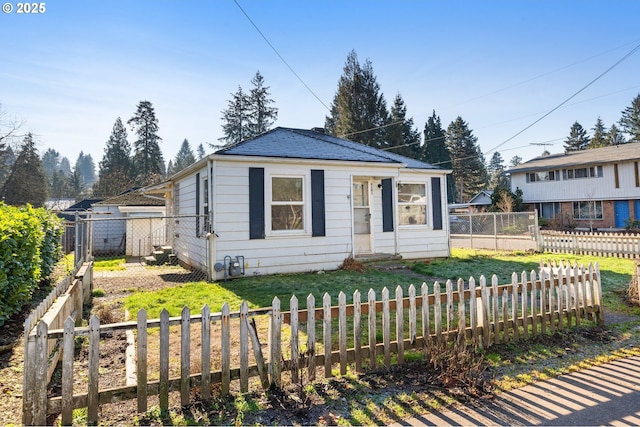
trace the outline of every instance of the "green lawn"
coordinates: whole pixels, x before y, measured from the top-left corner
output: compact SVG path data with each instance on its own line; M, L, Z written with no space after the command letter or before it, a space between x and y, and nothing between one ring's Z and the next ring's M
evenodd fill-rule
M413 282L418 289L422 282L398 273L381 271L371 268L365 272L333 271L320 274L316 273L247 277L217 283L197 282L153 292L137 292L126 298L125 306L133 314L141 308L147 309L149 318L158 317L162 308L167 308L171 316L178 316L185 305L197 312L206 302L213 312L218 312L226 301L232 310L238 310L241 302L246 299L250 308L269 307L276 295L281 301L283 310L288 310L290 297L296 294L301 308L305 308L307 295L312 294L316 297L316 306L320 306L325 291L332 297L332 303L336 305L339 292L345 292L349 303L355 290L360 290L364 302L369 289L374 289L379 300L381 291L385 286L389 288L392 298L398 285L404 289L406 296L408 287ZM624 304L622 298L633 273L635 261L625 259L547 254L502 253L497 252L453 249L451 258L406 263L415 271L429 276L455 280L461 277L467 280L471 275L478 280L482 274L489 278L495 273L502 283L511 283L511 274L537 269L540 261L549 259L576 261L580 263L599 262L602 276L605 308L614 311L635 311Z

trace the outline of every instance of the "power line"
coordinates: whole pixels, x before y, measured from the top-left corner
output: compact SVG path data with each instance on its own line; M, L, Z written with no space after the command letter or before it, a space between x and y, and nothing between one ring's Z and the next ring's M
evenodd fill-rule
M640 49L640 44L638 44L630 51L599 75L573 94L567 98L558 105L530 124L509 138L502 142L492 149L487 151L487 154L498 149L500 147L518 136L544 119L579 94L585 90L594 83L616 67L621 63Z
M233 0L234 2L248 20L265 41L293 74L304 86L329 112L330 109L313 91L288 63L279 52L268 39L260 29L240 5L237 0Z

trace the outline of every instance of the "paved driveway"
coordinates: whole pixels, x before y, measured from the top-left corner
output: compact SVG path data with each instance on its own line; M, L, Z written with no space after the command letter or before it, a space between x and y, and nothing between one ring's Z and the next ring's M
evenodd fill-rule
M499 425L580 426L613 425L621 426L640 425L640 356L634 356L552 379L540 382L507 392L499 394L492 401L480 401L471 405L459 406L405 420L395 426L424 425L444 426L473 425Z

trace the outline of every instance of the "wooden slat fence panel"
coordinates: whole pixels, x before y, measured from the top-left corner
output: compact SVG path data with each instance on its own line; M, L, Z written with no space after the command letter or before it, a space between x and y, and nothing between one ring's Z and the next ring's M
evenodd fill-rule
M558 253L571 253L579 255L610 256L615 257L636 259L640 258L640 236L635 234L600 232L566 232L543 230L540 235L542 242L542 250L547 252Z
M237 312L231 312L227 303L219 313L211 313L207 305L198 316L185 307L180 317L171 318L165 309L158 319L148 319L143 309L138 314L137 321L103 326L94 315L87 327L73 327L74 319L68 317L63 330L50 329L45 322L40 322L33 339L25 340L35 350L24 379L33 383L35 393L23 405L32 411L24 417L34 424L44 424L48 413L61 411L65 424L69 422L73 409L85 406L92 423L97 422L99 404L126 399L138 399L138 411L145 412L149 395L159 395L160 409L167 410L169 390L180 390L181 404L188 404L191 388L200 387L202 399L209 399L211 383L221 383L221 394L229 394L231 381L239 381L241 392L248 391L248 378L259 377L263 388L273 385L282 387L282 369L291 371L291 381L299 382L306 368L308 380L314 380L316 365L324 366L325 376L331 376L333 367L339 365L341 375L345 374L352 363L356 370L376 368L376 354L384 354L384 366L390 366L392 353L397 356L397 363L403 363L408 349L422 349L429 355L446 344L460 348L471 344L475 349L487 349L491 344L552 331L590 319L600 323L603 319L599 265L580 266L554 262L541 267L539 272L512 274L511 283L499 285L494 274L490 287L482 275L479 287L472 276L468 281L446 282L444 294L439 283L434 283L432 293L425 282L418 297L414 286L409 286L407 298L400 286L395 289L395 299L389 299L389 289L383 288L380 302L371 288L367 294L367 301L362 302L359 291L354 292L352 303L347 305L345 293L338 294L338 306L332 306L330 294L324 294L321 307L316 307L313 295L308 296L306 309L300 311L296 295L289 302L289 311L282 313L279 298L274 298L272 307L249 311L245 301ZM98 379L100 338L109 339L109 332L135 331L138 363L136 374L138 385L100 391ZM89 367L86 393L74 394L69 372L73 372L73 343L76 336L89 336ZM63 395L47 399L46 381L48 341L62 339ZM147 363L147 328L159 328L159 372L154 373L156 380L150 381ZM192 342L191 326L201 321L201 372L191 373ZM180 349L172 349L169 340L171 327L180 329ZM265 363L259 337L261 333L268 336L269 361ZM269 333L260 332L256 324L257 316L269 317ZM287 327L290 332L288 353L284 355L280 336ZM170 372L169 359L180 351L179 371ZM218 322L219 342L211 341L211 322ZM322 343L316 343L316 319L322 320ZM219 371L212 371L211 346L220 366ZM307 334L306 351L301 350L299 340L302 333ZM365 339L361 324L367 315L368 333ZM252 347L255 364L249 364L249 339ZM421 336L417 336L418 309L421 314ZM391 311L395 311L395 334L391 330ZM347 328L353 321L353 345ZM377 337L377 327L382 326L380 343ZM316 347L325 349L323 354L316 354Z

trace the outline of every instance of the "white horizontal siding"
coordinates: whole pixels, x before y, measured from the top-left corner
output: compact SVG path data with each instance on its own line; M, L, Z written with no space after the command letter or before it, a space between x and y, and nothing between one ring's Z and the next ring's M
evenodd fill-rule
M526 182L526 173L515 173L511 175L511 188L514 192L519 187L523 192L524 203L543 202L605 200L616 200L635 199L640 197L640 187L635 187L635 174L633 161L620 161L618 167L619 189L615 185L614 164L603 165L603 177L537 182ZM559 173L562 177L562 168Z

